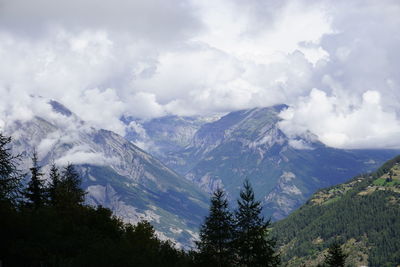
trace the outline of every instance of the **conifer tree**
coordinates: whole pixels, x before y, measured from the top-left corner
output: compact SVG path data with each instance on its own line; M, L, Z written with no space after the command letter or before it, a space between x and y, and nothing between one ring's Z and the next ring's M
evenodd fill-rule
M59 204L63 206L69 206L67 207L75 206L83 204L84 200L85 192L81 187L81 179L79 173L77 172L72 164L68 164L64 169L62 173L60 182L58 188L56 188L56 193L59 200Z
M58 201L58 192L60 189L61 178L60 175L59 171L56 165L54 163L51 165L49 177L50 179L50 183L48 187L48 192L49 200L52 205L56 205Z
M34 150L32 158L32 167L30 168L31 174L31 180L29 181L27 189L25 190L25 194L24 194L28 201L28 205L34 207L32 208L36 209L40 207L45 203L46 195L45 189L44 186L44 181L40 178L44 175L41 171L41 167L38 163L38 159L36 151Z
M249 181L245 180L243 188L240 193L240 198L238 201L238 208L235 213L236 223L235 246L239 266L277 266L280 261L279 257L274 251L275 241L269 237L268 228L270 225L270 220L266 221L261 214L262 210L261 202L255 200L254 193Z
M223 190L219 188L213 193L211 200L210 212L208 217L206 217L205 221L200 230L200 240L197 244L200 258L199 260L203 266L232 266L233 254L232 254L233 222L233 217L228 208L228 203Z
M21 184L21 174L17 167L20 157L12 155L11 150L9 147L11 142L11 137L7 137L0 133L0 201L8 201L15 202L20 194Z
M346 255L341 248L339 244L335 242L330 246L328 250L328 254L325 259L325 262L327 266L332 267L344 267L345 265L346 258L347 256Z

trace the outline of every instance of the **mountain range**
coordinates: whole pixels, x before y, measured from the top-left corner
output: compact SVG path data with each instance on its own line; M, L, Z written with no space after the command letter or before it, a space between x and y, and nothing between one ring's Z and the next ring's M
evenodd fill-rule
M146 138L139 138L143 135L128 133L127 138L133 142L146 143L146 139L151 141L149 146L165 164L196 184L205 191L209 193L215 190L218 186L226 190L233 205L245 178L249 179L254 186L256 195L263 201L265 214L276 220L284 218L308 199L318 189L343 182L357 174L372 171L399 152L394 150L345 150L328 147L318 141L316 136L311 133L292 140L282 132L279 127L280 118L278 114L288 106L282 105L277 106L232 112L219 118L214 117L207 120L203 118L190 118L171 116L144 122L135 122L145 134ZM178 144L177 140L185 140Z
M147 120L141 120L128 117L121 118L128 128L124 137L108 130L94 128L57 101L47 101L53 112L44 116L36 116L29 120L8 123L6 134L13 137L13 151L22 155L27 169L34 149L38 151L41 165L47 170L50 163L55 162L59 167L73 161L83 178L83 186L87 193L86 201L93 205L102 205L109 208L125 221L134 223L145 218L153 224L161 237L169 238L186 247L193 245L193 241L207 211L209 194L218 187L224 188L233 206L244 179L248 178L254 187L256 195L264 204L264 215L276 220L283 219L300 206L318 189L347 181L351 176L373 170L399 152L392 150L346 150L330 148L320 143L312 133L291 140L279 129L280 113L286 105L237 111L222 115L207 117L189 117L169 116Z

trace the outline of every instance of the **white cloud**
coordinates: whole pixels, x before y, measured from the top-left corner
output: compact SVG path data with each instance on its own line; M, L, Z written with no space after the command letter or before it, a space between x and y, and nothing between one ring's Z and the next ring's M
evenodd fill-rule
M64 156L60 158L55 161L56 164L61 166L65 166L68 164L73 164L77 165L82 164L105 165L108 164L104 155L100 153L90 152L81 151L77 151L73 153L68 153Z
M65 1L38 0L33 3L20 0L0 0L0 128L13 120L27 120L38 114L52 116L44 104L35 104L30 95L54 99L64 104L91 125L123 133L125 126L118 119L123 115L148 118L172 114L184 115L205 114L283 103L291 105L295 124L287 132L317 131L321 141L334 146L369 147L373 141L376 147L399 147L388 139L396 137L397 126L384 131L371 128L364 116L371 112L378 128L387 123L398 125L400 94L400 65L399 40L396 36L400 25L400 4L396 0L373 1L308 1L304 0L270 1L251 0L247 1L150 0L116 1L75 0ZM350 121L369 133L363 139ZM323 116L319 116L307 103L315 103ZM351 130L328 126L326 120ZM322 126L316 129L312 118L322 121Z
M395 70L400 68L400 55L397 48L400 44L400 39L392 38L400 25L400 19L397 15L400 11L400 4L395 1L337 1L334 6L330 6L329 13L333 17L332 28L335 33L326 35L322 38L321 45L329 55L329 59L323 59L317 63L313 72L312 85L317 88L311 91L308 95L291 103L293 107L282 114L285 120L282 124L283 129L292 135L301 134L308 130L318 135L319 139L327 145L344 148L400 148L400 125L399 114L400 92L399 88L400 76Z
M280 128L288 135L293 138L306 134L310 131L318 136L320 141L330 146L342 148L400 148L398 141L400 137L400 124L394 111L384 109L381 102L381 96L379 92L375 91L367 91L362 95L362 99L353 103L342 102L340 98L333 96L328 96L325 92L315 89L308 96L301 99L295 107L291 107L280 114L284 120L280 122Z

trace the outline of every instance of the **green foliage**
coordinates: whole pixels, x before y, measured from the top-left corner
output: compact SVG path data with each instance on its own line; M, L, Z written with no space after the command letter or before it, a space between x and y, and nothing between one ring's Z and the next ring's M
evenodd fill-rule
M228 203L223 190L217 189L212 196L211 201L210 212L200 230L200 241L197 242L198 252L194 256L196 266L241 266L245 267L256 266L278 266L280 263L280 256L275 253L275 240L270 238L268 229L270 225L270 221L265 221L262 215L262 207L260 202L255 200L254 192L248 180L246 180L240 194L238 201L238 209L232 214L228 208Z
M244 183L244 187L240 193L240 198L238 201L238 208L235 213L236 223L236 229L234 241L234 245L239 266L277 266L280 260L278 255L275 255L274 247L276 241L268 237L268 228L270 225L270 221L265 221L261 214L262 210L261 202L255 200L253 189L247 179Z
M56 165L53 163L51 166L49 176L50 180L49 185L47 189L48 193L49 201L52 205L57 205L57 203L61 201L58 197L59 196L58 191L59 190L60 190L61 177L58 169Z
M40 170L41 170L41 166L38 165L38 160L36 151L34 151L32 159L32 167L30 168L31 174L31 178L26 189L24 193L24 195L27 199L27 205L34 208L34 209L38 209L39 207L43 206L46 200L46 190L44 186L44 182L41 177L44 175Z
M344 267L345 265L346 257L347 257L345 253L342 250L339 244L335 242L330 246L328 250L328 254L325 259L325 262L328 267Z
M400 183L400 181L396 180L395 182L393 179L388 178L384 179L386 178L379 178L375 180L374 180L373 184L375 185L384 186L390 186L399 185Z
M170 242L162 241L157 238L151 225L146 222L142 222L135 226L123 223L112 215L110 210L100 207L94 208L86 206L81 206L74 209L60 210L50 206L40 208L33 213L28 210L19 211L1 208L1 216L7 215L6 219L0 222L1 226L2 241L0 245L0 258L5 266L183 266L188 262L186 254L176 249Z
M72 206L82 204L84 201L85 192L81 189L80 184L81 186L81 180L78 172L74 169L73 165L69 164L64 168L61 178L59 185L58 183L59 190L56 189L61 199L61 203L65 206Z
M232 252L232 242L234 226L232 215L228 208L228 203L223 190L218 188L212 195L209 216L207 216L204 223L200 229L200 241L196 243L199 251L198 261L203 266L232 266L233 262Z
M387 174L400 160L400 156L385 164L374 173L356 178L343 185L336 186L336 188L349 188L345 190L339 190L343 193L334 196L334 202L329 198L323 202L314 202L315 198L311 199L308 203L293 213L286 219L278 222L273 225L272 235L278 239L284 255L283 260L287 262L294 258L308 260L313 256L320 255L334 240L344 243L351 239L364 243L368 250L368 266L394 266L400 262L400 188L396 185L389 187L387 183L384 188L379 189L378 185L382 175ZM330 188L316 193L319 194L334 190Z
M11 137L7 137L0 133L0 202L6 201L6 202L10 201L15 203L20 194L21 188L21 174L19 170L18 171L19 156L14 156L11 152L9 146L11 141Z

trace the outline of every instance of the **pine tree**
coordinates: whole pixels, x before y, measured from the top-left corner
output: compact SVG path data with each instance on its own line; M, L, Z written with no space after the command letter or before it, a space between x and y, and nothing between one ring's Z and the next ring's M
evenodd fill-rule
M61 178L60 175L59 171L55 164L54 163L51 165L49 177L50 179L50 183L48 187L48 192L49 200L52 205L56 205L59 201L58 198L58 192L60 189Z
M232 255L233 221L233 217L228 208L228 204L223 190L219 188L212 195L209 215L206 219L200 230L200 240L197 245L199 251L200 261L202 265L211 266L232 266L233 254Z
M280 262L280 258L274 251L275 241L269 237L268 228L270 225L270 220L265 221L264 217L261 215L262 209L261 203L259 201L255 201L254 193L249 181L245 180L243 188L240 193L240 198L238 201L238 208L235 213L236 223L235 248L238 259L238 265L243 266L277 266Z
M59 205L64 206L70 207L80 205L82 205L84 201L85 191L81 187L81 179L79 173L77 172L72 164L68 164L63 170L59 186L56 192L58 199Z
M26 189L24 194L27 199L28 203L28 206L30 206L34 208L34 209L38 209L40 207L45 203L46 197L46 192L44 186L44 181L40 178L44 175L41 171L41 167L38 163L38 159L36 151L33 152L32 163L32 167L30 168L31 174L31 180L29 181L27 189Z
M346 258L347 256L346 255L342 250L339 244L335 242L329 247L328 251L328 255L326 256L325 263L330 267L344 267L345 265Z
M22 177L20 172L17 167L20 156L13 156L9 147L11 142L11 137L7 137L0 133L0 201L8 201L15 202L20 194L21 188L21 184L20 182Z

